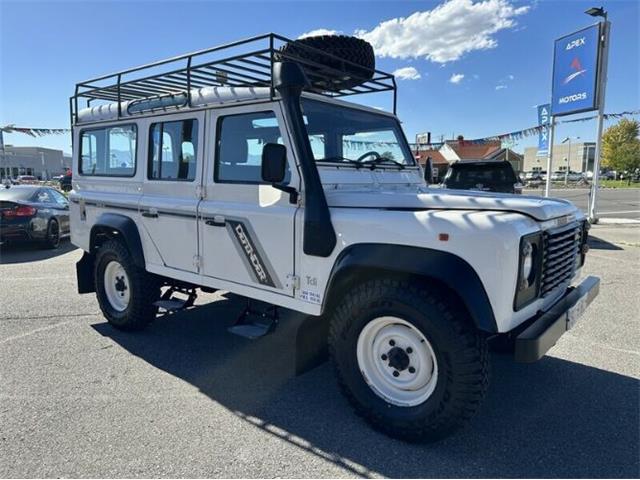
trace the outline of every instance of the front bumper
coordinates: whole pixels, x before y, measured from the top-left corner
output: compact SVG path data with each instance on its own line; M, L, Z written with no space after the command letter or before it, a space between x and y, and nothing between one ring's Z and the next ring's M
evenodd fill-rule
M587 307L599 293L600 278L593 276L589 276L578 286L569 288L565 294L547 311L526 322L526 327L515 339L515 361L523 363L530 363L539 360L557 341L566 331L573 327L578 319Z

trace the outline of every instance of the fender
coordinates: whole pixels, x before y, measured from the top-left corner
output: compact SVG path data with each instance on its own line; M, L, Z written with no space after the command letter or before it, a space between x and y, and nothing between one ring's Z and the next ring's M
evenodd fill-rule
M104 230L114 230L118 232L123 240L129 251L136 266L145 269L145 263L144 254L140 236L137 225L133 219L125 215L107 212L100 215L91 230L90 241L90 251L93 252L95 247L97 234Z
M97 238L100 233L117 231L127 247L135 264L141 268L145 268L145 263L141 240L137 226L131 218L124 215L112 213L103 213L98 218L91 230L90 239L90 252L84 252L82 257L76 264L77 287L78 293L82 294L95 292L94 275L94 271L95 251L97 247Z
M427 277L440 282L457 294L464 304L477 328L484 331L494 333L498 331L492 307L482 282L473 268L465 260L451 253L426 248L387 244L357 244L347 248L340 254L333 267L326 290L325 299L331 299L332 292L343 292L350 283L363 279L363 275L367 275L367 270L383 270L397 274L406 274ZM326 308L326 300L322 310Z

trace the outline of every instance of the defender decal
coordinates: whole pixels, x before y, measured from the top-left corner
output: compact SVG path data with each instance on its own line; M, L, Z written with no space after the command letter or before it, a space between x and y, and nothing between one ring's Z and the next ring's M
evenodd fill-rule
M266 256L257 242L250 228L243 221L226 218L227 229L231 235L245 265L257 282L263 285L278 288L282 288L276 277L277 276L270 274L273 270L266 259Z

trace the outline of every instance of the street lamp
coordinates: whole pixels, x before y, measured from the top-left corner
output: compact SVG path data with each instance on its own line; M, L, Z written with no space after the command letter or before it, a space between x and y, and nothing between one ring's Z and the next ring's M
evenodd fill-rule
M598 219L596 210L599 184L600 158L601 154L604 117L605 100L610 32L611 25L607 18L607 13L602 6L600 7L591 7L584 12L593 17L601 17L603 20L600 27L602 35L599 40L599 59L598 74L599 80L598 97L598 107L596 145L594 159L593 171L593 176L588 207L588 218L591 223L597 223Z
M591 16L596 17L601 17L605 19L606 22L607 17L607 13L604 9L603 7L592 7L583 12Z
M566 164L565 179L565 185L569 184L568 183L568 178L570 162L571 148L571 140L574 139L578 139L581 137L566 137L561 143L563 144L568 142L568 153L567 157L565 157Z

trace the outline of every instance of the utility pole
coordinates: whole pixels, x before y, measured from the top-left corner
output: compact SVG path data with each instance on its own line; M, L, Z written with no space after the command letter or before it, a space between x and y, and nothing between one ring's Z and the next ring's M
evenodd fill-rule
M7 178L6 167L5 149L4 144L3 130L1 128L0 131L0 149L1 153L0 172L3 172L0 176L0 180L3 180L3 178Z

